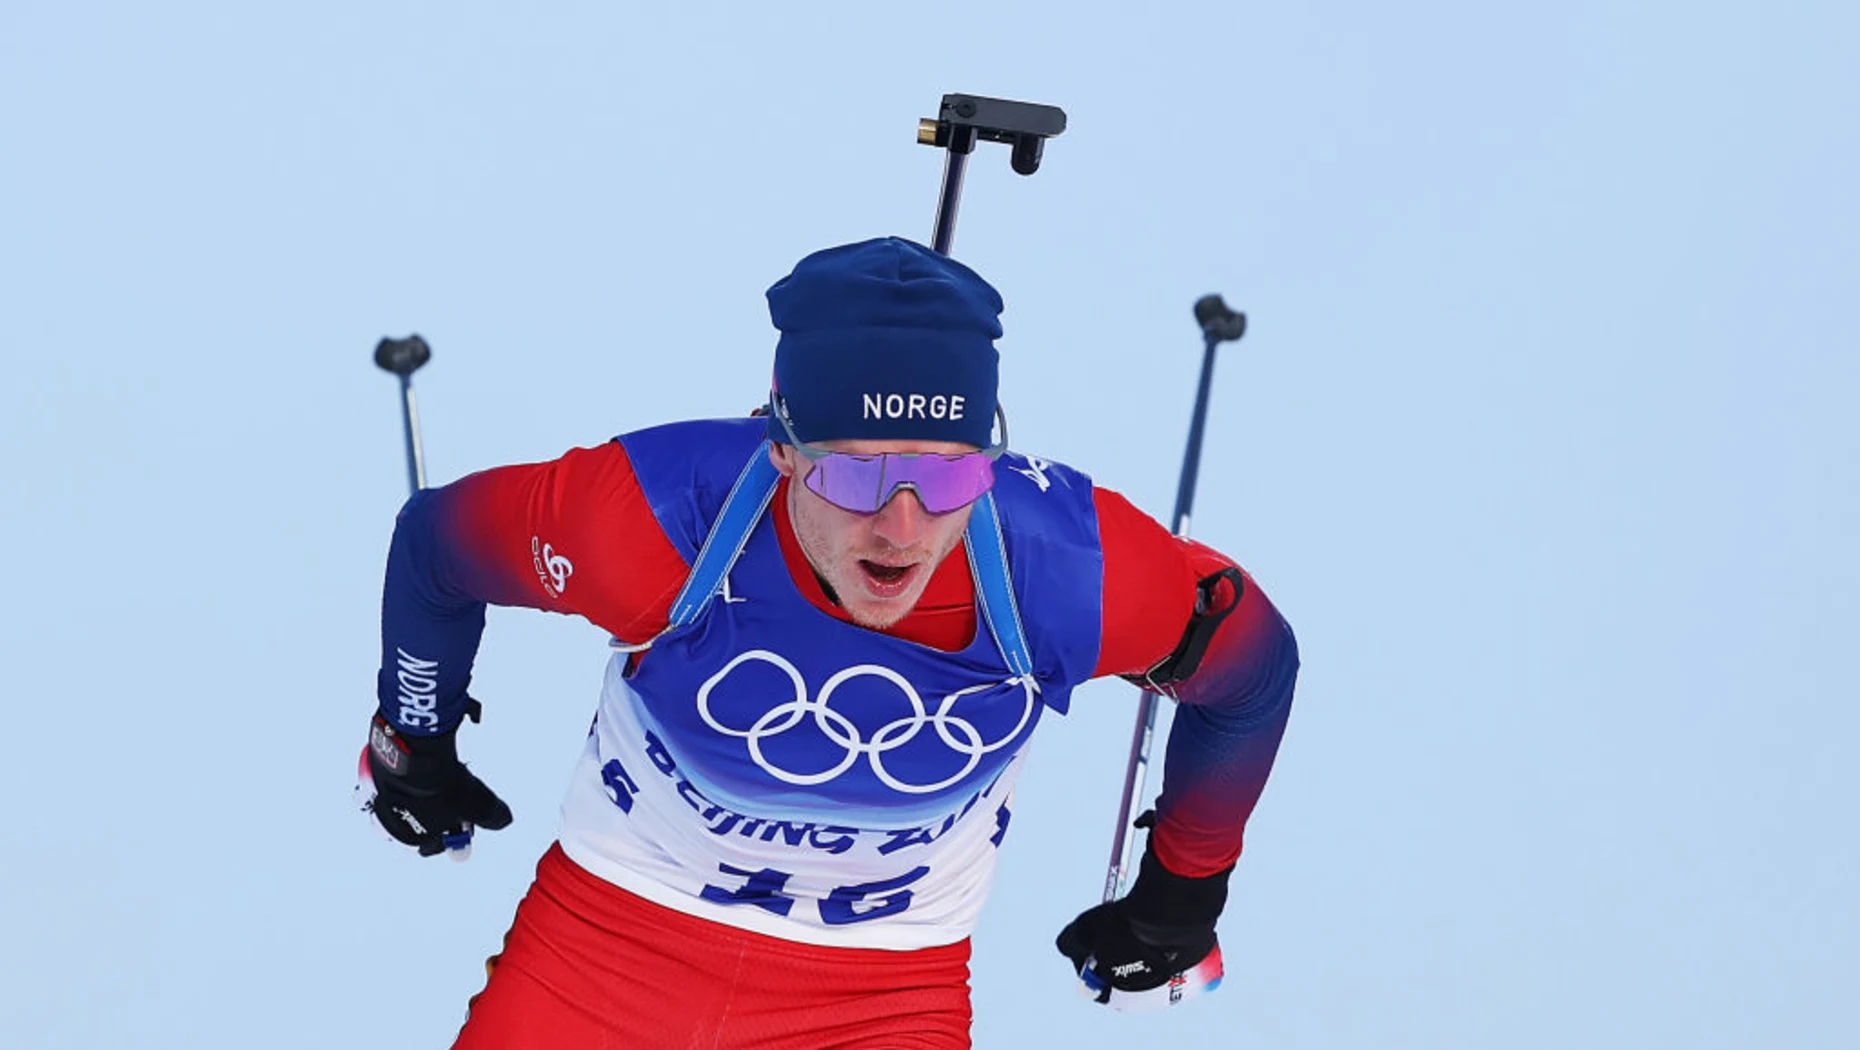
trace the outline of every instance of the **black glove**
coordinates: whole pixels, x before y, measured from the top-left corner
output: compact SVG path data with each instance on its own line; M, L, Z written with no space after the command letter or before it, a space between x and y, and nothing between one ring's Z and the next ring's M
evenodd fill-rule
M1090 998L1120 1009L1141 1010L1170 1005L1218 985L1222 969L1214 925L1224 906L1231 867L1213 875L1195 878L1169 873L1147 845L1135 881L1126 897L1088 909L1062 930L1055 943L1059 952L1070 959Z
M510 808L458 759L456 748L457 728L439 735L419 737L399 733L378 712L372 719L368 746L364 750L359 791L362 804L394 839L417 848L421 856L432 856L450 850L468 849L475 825L499 831L513 820ZM479 706L472 700L469 711L475 722Z

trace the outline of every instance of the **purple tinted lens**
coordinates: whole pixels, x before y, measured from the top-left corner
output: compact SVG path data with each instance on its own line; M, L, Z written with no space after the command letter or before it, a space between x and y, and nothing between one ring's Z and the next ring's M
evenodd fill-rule
M836 453L815 460L804 482L806 488L842 509L861 514L876 513L900 487L912 487L927 512L937 514L951 512L980 498L993 485L993 462L983 453L973 453L947 456L930 454L888 454L865 456Z

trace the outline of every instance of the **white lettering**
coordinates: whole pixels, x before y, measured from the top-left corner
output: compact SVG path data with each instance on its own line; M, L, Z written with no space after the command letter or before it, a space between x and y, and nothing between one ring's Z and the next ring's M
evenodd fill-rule
M393 810L409 827L417 835L428 835L427 828L406 808L396 806Z
M958 420L963 418L967 401L962 395L927 395L919 393L861 393L862 419L941 419Z
M1050 464L1043 460L1032 456L1025 457L1027 468L1014 467L1010 469L1028 478L1036 483L1040 491L1045 492L1051 487L1051 481L1044 472Z
M436 700L438 661L420 659L397 647L397 681L399 686L400 720L403 725L437 725Z
M397 647L397 664L402 669L418 673L436 673L439 665L437 660L423 660L412 655Z
M574 573L574 566L569 559L556 553L551 545L540 541L539 537L533 536L531 548L533 553L532 564L544 590L553 598L560 598L568 579Z

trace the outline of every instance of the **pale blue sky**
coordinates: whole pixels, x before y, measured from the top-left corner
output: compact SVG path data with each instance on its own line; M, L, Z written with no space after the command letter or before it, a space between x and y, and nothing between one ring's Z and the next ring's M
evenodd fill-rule
M1004 391L1022 448L1074 463L1161 516L1172 498L1200 346L1189 304L1211 290L1252 314L1252 333L1219 363L1195 531L1249 566L1299 630L1305 664L1296 712L1222 925L1230 978L1218 995L1163 1017L1113 1017L1076 999L1051 936L1099 890L1134 695L1119 683L1088 688L1037 743L974 961L978 1047L1848 1047L1860 1045L1859 673L1860 427L1855 426L1860 18L1850 4L1554 4L840 5L106 4L12 1L0 8L0 540L4 545L0 1043L16 1048L443 1046L553 829L606 654L594 627L529 612L494 612L475 687L488 712L462 748L519 817L464 866L418 860L378 839L347 798L373 688L381 559L404 484L393 383L368 362L378 336L422 331L437 353L418 381L433 478L556 453L669 418L743 412L762 396L773 339L760 293L810 249L884 233L928 238L941 160L912 137L946 90L1053 102L1072 118L1031 181L991 150L973 169L955 249L1005 294Z

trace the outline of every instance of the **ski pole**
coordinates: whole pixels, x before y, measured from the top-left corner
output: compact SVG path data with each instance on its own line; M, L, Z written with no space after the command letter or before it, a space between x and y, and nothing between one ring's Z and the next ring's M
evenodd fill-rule
M1173 534L1184 537L1188 534L1209 401L1216 346L1222 342L1240 340L1246 329L1246 315L1229 308L1219 295L1208 295L1195 302L1194 313L1204 335L1204 353L1172 521ZM1130 834L1132 817L1146 788L1159 698L1157 693L1143 689L1140 699L1104 890L1104 901L1115 901L1130 870L1135 837Z
M417 407L411 381L412 374L430 360L432 350L417 332L403 339L382 338L375 349L374 360L379 367L397 376L400 384L408 473L411 491L418 492L426 487L423 453L419 436Z
M409 484L413 495L426 488L424 460L419 431L417 406L411 381L412 374L432 359L430 345L416 332L402 339L383 337L375 347L374 360L378 367L397 376L399 381ZM463 827L445 834L446 854L455 861L463 862L470 857L474 828L467 821Z
M1005 143L1011 145L1011 167L1025 177L1039 169L1045 139L1065 131L1066 115L1059 107L961 94L943 95L938 117L919 120L918 143L948 150L931 245L936 252L949 255L968 157L978 140Z

